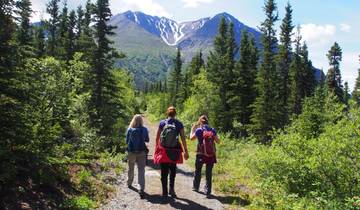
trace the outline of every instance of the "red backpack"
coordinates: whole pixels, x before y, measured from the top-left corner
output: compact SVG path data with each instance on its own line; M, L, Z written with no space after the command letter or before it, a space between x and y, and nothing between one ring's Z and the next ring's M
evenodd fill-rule
M216 153L215 143L214 138L214 132L204 129L203 132L203 138L202 147L203 155L207 156L208 157L214 157Z

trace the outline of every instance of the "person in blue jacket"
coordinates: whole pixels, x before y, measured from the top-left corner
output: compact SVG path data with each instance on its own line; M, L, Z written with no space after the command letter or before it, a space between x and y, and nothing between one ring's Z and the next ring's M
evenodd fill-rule
M133 188L132 184L134 177L134 166L136 162L138 170L138 183L140 186L139 195L140 193L140 198L144 198L145 194L144 192L145 188L145 169L147 152L148 152L147 144L145 144L149 142L149 137L147 128L143 124L143 119L140 114L136 114L131 121L128 129L126 135L126 140L128 156L128 177L127 184L130 189Z

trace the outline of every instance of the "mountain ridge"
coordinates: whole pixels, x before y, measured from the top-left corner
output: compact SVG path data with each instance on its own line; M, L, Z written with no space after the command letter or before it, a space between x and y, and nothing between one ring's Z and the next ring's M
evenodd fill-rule
M250 36L254 37L256 46L261 50L261 32L254 28L246 25L230 14L226 12L218 13L211 17L206 17L194 20L190 20L178 22L169 18L148 15L140 11L129 11L117 14L110 19L109 24L117 27L114 31L116 35L112 37L117 49L125 53L127 57L118 61L117 65L128 70L133 75L135 82L137 88L143 88L147 82L152 83L157 81L166 79L168 73L173 67L173 59L175 58L177 47L181 50L184 67L188 63L197 52L202 51L205 60L209 53L213 48L214 39L217 34L219 22L223 16L228 23L232 22L234 26L235 41L239 47L241 39L241 34L243 30L247 30ZM315 67L318 81L321 74Z

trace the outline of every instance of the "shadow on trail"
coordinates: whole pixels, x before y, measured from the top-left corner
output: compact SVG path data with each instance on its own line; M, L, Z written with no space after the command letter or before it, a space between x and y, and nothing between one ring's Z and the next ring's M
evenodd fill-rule
M247 200L240 197L232 196L219 196L213 195L208 199L217 199L219 201L224 204L236 204L241 206L245 206L250 204L251 203Z
M168 204L172 207L176 209L196 210L211 210L211 209L204 206L188 199L184 198L176 198L176 199L169 197L164 198L160 195L154 195L146 194L145 199L151 203L156 204Z
M160 170L160 164L154 164L153 159L148 159L147 162L147 166L151 168L156 170ZM185 176L191 177L193 176L193 172L191 172L185 171L181 169L178 166L177 169L177 173L182 174Z

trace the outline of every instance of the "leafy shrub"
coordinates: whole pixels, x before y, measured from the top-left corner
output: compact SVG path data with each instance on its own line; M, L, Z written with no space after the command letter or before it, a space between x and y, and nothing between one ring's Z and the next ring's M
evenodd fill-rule
M360 194L360 158L359 154L360 148L360 134L359 130L360 118L360 109L351 109L349 113L343 111L344 107L340 104L334 103L331 94L324 102L324 107L320 113L318 109L314 109L313 103L319 103L312 99L305 103L304 111L293 123L289 128L275 136L272 147L262 147L257 151L256 158L252 160L248 166L253 170L253 174L257 174L257 178L261 195L253 202L272 209L343 209L347 208L349 201ZM322 123L317 123L320 118Z
M90 199L86 196L80 196L76 197L69 199L64 202L63 207L64 209L79 210L88 210L93 209L96 207L96 203L92 200Z

